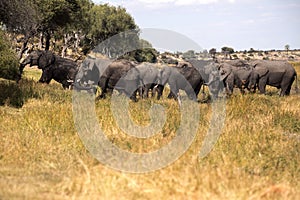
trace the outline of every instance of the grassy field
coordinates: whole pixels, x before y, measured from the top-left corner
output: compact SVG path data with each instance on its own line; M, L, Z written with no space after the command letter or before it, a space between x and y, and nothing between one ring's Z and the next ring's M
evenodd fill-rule
M198 103L201 116L196 137L188 151L171 165L159 170L143 174L135 174L116 171L100 163L86 150L75 129L72 112L72 91L63 91L61 86L54 82L49 85L36 84L41 72L35 69L25 69L25 77L19 85L5 80L0 80L0 199L182 199L298 199L300 195L300 95L293 93L290 97L279 98L276 90L268 88L268 95L250 94L242 95L238 93L227 100L226 105L226 119L223 131L213 150L204 159L199 159L198 154L209 126L209 121L211 114L211 103ZM105 129L108 137L113 143L125 150L135 152L146 152L155 150L171 141L175 134L177 125L180 117L176 102L165 98L161 101L151 100L143 100L137 103L130 103L130 114L137 123L144 125L149 122L148 111L153 102L159 103L165 107L167 112L167 121L161 132L147 140L130 137L120 131L116 125L109 107L110 99L97 101L96 110L99 122ZM295 67L300 75L300 63L294 63Z

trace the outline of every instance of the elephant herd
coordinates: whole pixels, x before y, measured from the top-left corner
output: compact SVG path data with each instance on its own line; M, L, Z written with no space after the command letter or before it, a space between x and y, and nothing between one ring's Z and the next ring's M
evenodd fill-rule
M196 101L201 88L205 84L209 89L210 95L215 98L225 91L229 95L231 95L235 86L243 93L247 90L254 93L258 89L260 93L265 94L267 84L280 89L280 96L289 95L294 81L297 77L296 71L291 64L285 61L276 61L256 60L252 61L236 60L222 61L224 62L209 60L189 60L180 62L174 67L149 63L138 63L126 60L116 60L102 59L87 57L80 65L72 60L60 57L49 51L41 51L37 50L28 55L20 64L20 76L24 68L28 63L30 66L37 65L43 72L39 82L48 83L53 79L62 84L63 88L68 88L73 87L77 90L83 90L92 91L100 86L101 94L96 98L105 98L107 93L116 90L124 94L134 101L138 100L138 95L141 98L147 98L151 90L152 96L157 95L157 99L161 98L164 88L168 84L170 88L169 98L177 99L179 94L179 90L184 90L189 98Z

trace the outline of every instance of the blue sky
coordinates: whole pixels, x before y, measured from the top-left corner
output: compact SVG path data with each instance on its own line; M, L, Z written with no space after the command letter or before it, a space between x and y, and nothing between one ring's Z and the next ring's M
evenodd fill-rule
M300 0L155 0L112 0L108 1L104 0L93 0L96 4L103 3L108 3L112 5L119 5L125 8L133 17L137 25L141 28L154 28L171 30L182 34L193 40L205 49L217 48L218 51L224 46L232 47L236 50L248 50L251 48L262 50L279 49L284 49L285 44L289 44L291 49L300 49Z

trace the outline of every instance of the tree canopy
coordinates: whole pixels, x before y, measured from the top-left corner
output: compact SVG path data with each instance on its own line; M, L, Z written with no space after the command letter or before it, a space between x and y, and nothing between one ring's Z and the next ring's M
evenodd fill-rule
M65 48L61 47L56 48L64 52L71 40L78 43L83 53L86 53L98 44L116 34L129 30L136 30L138 33L138 27L135 23L131 15L127 13L126 9L121 7L117 7L107 4L96 5L90 0L7 0L0 2L0 24L6 31L15 35L23 35L22 39L17 41L22 41L23 46L20 49L21 56L26 49L28 43L35 38L39 38L41 42L45 41L45 45L40 45L47 49L54 48L53 46L56 45L65 46ZM63 40L62 44L54 43L58 40ZM52 39L54 42L50 43Z

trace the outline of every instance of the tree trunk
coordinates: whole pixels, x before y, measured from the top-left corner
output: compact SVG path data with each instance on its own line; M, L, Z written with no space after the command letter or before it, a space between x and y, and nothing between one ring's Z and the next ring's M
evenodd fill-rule
M45 50L49 50L50 48L50 44L51 36L49 32L47 30L45 33L46 40L45 43Z
M65 57L66 53L67 50L69 45L68 45L72 37L71 35L67 34L65 34L64 37L64 43L61 55L63 58Z
M44 34L42 33L40 33L40 36L38 48L41 49L44 47Z
M27 45L29 41L30 37L31 36L25 36L23 44L21 48L18 56L19 60L20 60L27 49L28 48Z

